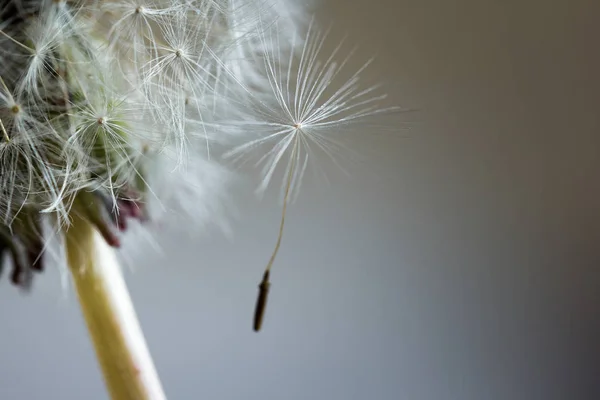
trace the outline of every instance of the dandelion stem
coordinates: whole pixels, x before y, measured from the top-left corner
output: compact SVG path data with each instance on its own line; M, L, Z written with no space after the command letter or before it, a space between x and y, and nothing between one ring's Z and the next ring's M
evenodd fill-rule
M110 395L113 400L161 400L166 399L140 327L119 266L116 259L114 252L88 221L74 215L72 224L66 232L66 246L67 258L83 313L104 377Z

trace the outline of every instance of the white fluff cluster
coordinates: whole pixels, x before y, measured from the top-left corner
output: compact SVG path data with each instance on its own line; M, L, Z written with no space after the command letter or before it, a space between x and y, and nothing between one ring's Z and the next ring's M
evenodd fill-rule
M102 233L108 242L116 246L120 243L114 228L124 230L128 218L154 218L152 210L168 210L167 200L194 215L194 207L209 217L212 203L217 203L225 180L224 163L258 158L264 178L260 189L266 188L278 165L285 162L288 173L284 187L297 189L314 148L330 156L343 145L330 134L342 131L345 124L388 110L380 110L374 87L360 88L359 76L362 69L331 88L349 58L337 48L328 53L323 50L325 36L308 19L304 4L290 0L135 0L109 1L89 0L0 0L0 253L10 251L17 267L13 279L18 283L39 259L39 249L44 246L39 227L41 218L52 218L59 228L68 225L71 212L83 213Z

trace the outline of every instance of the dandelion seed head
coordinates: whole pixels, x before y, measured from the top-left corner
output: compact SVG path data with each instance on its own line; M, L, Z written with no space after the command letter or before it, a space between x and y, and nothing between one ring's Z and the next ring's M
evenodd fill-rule
M265 190L280 165L290 174L292 192L299 188L304 172L318 150L334 159L344 146L335 132L356 121L380 113L375 87L361 87L360 71L338 84L339 71L347 67L347 56L338 48L328 55L322 48L325 35L308 22L308 35L301 34L309 20L305 5L288 0L5 0L0 0L0 250L10 252L15 265L15 283L26 285L51 231L53 237L62 237L75 212L90 221L110 245L119 246L125 230L132 226L152 227L169 225L168 220L180 218L198 227L213 223L225 229L228 211L227 193L231 176L228 166L243 164L254 156L263 176L258 190Z

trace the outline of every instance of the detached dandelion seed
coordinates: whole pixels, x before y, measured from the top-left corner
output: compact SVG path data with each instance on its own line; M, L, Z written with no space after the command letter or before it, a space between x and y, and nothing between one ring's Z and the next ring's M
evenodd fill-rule
M397 107L380 108L380 102L386 98L385 94L377 93L378 86L361 87L361 73L370 65L370 60L351 75L349 79L343 80L340 76L355 51L349 52L339 63L335 59L341 51L343 42L337 45L329 55L325 55L324 47L328 32L321 33L311 20L306 38L302 41L293 35L289 46L281 46L290 49L286 58L282 55L279 47L269 48L268 43L280 43L277 24L260 36L266 50L262 67L268 81L263 92L247 89L245 93L248 107L240 109L241 117L231 122L233 126L250 132L254 138L226 153L226 157L241 165L245 164L251 154L257 151L263 154L255 164L262 167L262 181L257 191L263 192L267 189L278 166L285 163L285 176L282 187L283 195L283 207L276 243L264 273L270 272L281 245L288 203L297 195L310 160L316 161L316 153L321 152L337 166L341 167L336 158L337 153L342 153L348 150L341 140L334 138L355 123L380 114L398 111ZM266 303L266 293L262 281L259 292L259 299L255 313L261 323ZM302 43L301 52L297 52L296 43ZM260 324L255 323L255 330L260 330Z

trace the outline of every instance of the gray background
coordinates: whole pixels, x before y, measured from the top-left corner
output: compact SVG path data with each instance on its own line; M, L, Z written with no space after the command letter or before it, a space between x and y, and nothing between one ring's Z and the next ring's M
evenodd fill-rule
M387 83L395 102L420 110L393 122L410 130L356 141L373 157L350 178L333 179L329 187L308 184L289 214L283 245L273 273L273 285L263 333L251 332L251 319L258 281L274 241L279 214L275 195L257 203L250 194L240 194L232 241L215 230L198 236L168 234L158 238L165 250L162 258L149 251L139 258L134 273L126 273L145 333L170 399L405 399L409 400L532 399L598 399L600 388L597 382L600 290L600 134L600 78L599 13L594 1L544 2L540 1L444 0L327 0L319 18L336 21L335 32L347 32L361 44L362 56L378 53L372 74ZM107 396L72 292L65 299L56 270L38 277L33 295L23 297L3 279L0 283L0 399L102 399Z

